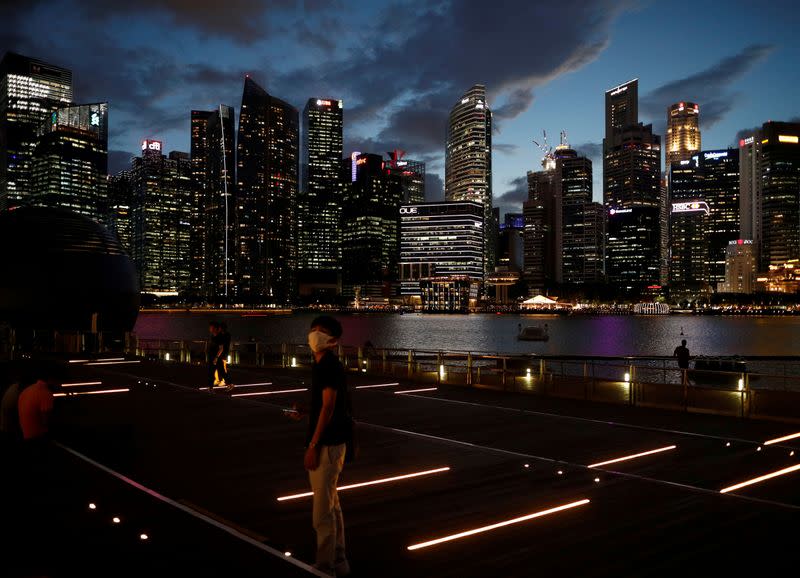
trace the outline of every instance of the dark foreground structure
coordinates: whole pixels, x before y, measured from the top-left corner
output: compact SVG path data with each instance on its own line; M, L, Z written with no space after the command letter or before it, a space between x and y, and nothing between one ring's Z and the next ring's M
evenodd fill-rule
M353 372L350 379L361 440L361 456L346 469L340 486L354 577L431 576L604 576L741 575L750 570L770 576L795 560L794 529L800 521L800 438L797 424L682 413L435 384L414 384ZM307 396L307 368L251 369L233 366L236 388L231 396L199 390L205 381L202 367L128 359L70 364L72 386L57 401L64 475L75 475L75 483L63 489L68 506L58 516L71 555L51 560L53 575L71 575L99 556L127 561L123 572L179 569L183 575L278 576L314 575L302 561L314 559L307 477L302 467L304 428L284 418L280 410ZM94 531L78 535L68 529L90 525ZM147 546L137 537L147 531ZM110 519L120 515L121 527Z

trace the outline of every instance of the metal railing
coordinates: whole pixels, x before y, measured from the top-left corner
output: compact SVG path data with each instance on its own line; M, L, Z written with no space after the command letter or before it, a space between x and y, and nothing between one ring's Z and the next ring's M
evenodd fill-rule
M443 351L340 346L338 354L349 371L406 379L421 383L456 385L631 405L750 417L800 421L800 358L772 357L741 358L747 364L744 371L680 369L674 357L553 356L511 355L482 352ZM311 366L311 353L306 345L285 343L242 342L232 344L230 364L260 367L300 368ZM129 341L134 348L128 353L154 360L196 363L204 363L206 342L198 340L134 340Z

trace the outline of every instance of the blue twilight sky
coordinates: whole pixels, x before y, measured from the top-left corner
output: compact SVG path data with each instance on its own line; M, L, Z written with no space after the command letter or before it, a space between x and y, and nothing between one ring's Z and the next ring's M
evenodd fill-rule
M703 149L734 146L738 132L771 120L788 120L799 117L800 41L797 37L800 9L794 0L747 1L553 0L418 0L375 2L352 0L142 0L131 2L87 0L0 0L0 50L13 50L73 69L77 102L107 100L110 104L110 169L119 171L137 151L142 137L164 140L166 150L189 150L189 110L211 108L222 102L239 109L244 73L248 73L268 91L302 109L308 97L343 98L345 103L345 149L381 153L397 147L428 163L428 197L441 199L446 122L449 109L474 82L486 84L495 117L494 200L505 210L519 210L525 195L525 171L539 168L540 153L530 142L545 130L554 145L562 128L573 146L594 159L595 199L602 198L599 149L604 129L603 106L604 90L638 76L641 118L663 135L667 105L683 99L700 103Z

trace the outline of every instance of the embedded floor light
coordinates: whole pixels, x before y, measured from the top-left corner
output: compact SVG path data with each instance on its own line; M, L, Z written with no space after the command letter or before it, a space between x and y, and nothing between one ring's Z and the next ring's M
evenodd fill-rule
M600 478L596 477L595 479L594 477L594 482L597 483L601 482L600 481Z
M449 466L402 475L385 478L364 482L337 487L337 491L342 491L362 487L383 484L408 479L431 475L449 471ZM303 498L313 496L313 492L306 492L276 498L279 502Z
M381 388L385 387L398 386L400 385L399 382L394 382L396 383L391 383L377 384L357 386L354 388L356 389Z
M232 394L231 397L242 397L257 396L270 395L292 393L307 391L307 388L300 388L296 389L278 390L273 391L259 392L250 392L244 393Z
M764 442L764 445L770 445L798 438L800 438L800 432L791 434L781 437L769 440Z
M431 391L435 391L438 389L435 387L431 388L423 388L419 389L405 390L396 391L393 393L397 394L401 394L414 393Z
M121 521L121 519L120 518L115 516L115 517L112 518L112 522L115 524L119 524Z
M796 465L761 476L721 489L719 493L726 493L765 481L772 478L784 475L800 470L800 465Z
M493 530L502 527L523 522L529 520L540 517L581 506L590 503L590 499L583 499L581 500L516 518L481 527L473 529L428 541L408 546L407 549L412 551L459 539L465 537Z
M96 381L94 382L83 382L63 383L62 382L61 387L74 387L85 386L102 385L102 381Z
M285 551L284 554L287 557L291 557L292 555L293 554L289 551Z
M149 539L149 538L148 534L144 533L143 533L139 535L140 540L145 541Z
M663 452L676 449L677 446L673 445L652 450L618 458L601 462L588 465L587 467L592 468L598 467L611 464L634 459L645 456Z
M128 392L131 390L128 388L118 388L116 389L99 390L89 391L77 391L66 393L56 393L52 395L55 397L59 397L87 395L108 394L113 393Z
M89 503L88 506L89 509L92 510L96 510L97 508L96 504L94 503Z
M271 382L264 382L262 383L238 384L237 384L233 387L237 388L254 387L261 386L266 386L274 384Z
M142 362L139 360L130 360L128 361L119 360L115 361L103 361L88 363L85 365L90 366L109 365L124 364L136 364Z

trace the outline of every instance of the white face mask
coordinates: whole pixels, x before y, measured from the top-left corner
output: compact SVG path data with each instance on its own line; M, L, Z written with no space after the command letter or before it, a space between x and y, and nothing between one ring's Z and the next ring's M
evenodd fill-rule
M320 331L315 330L310 332L308 335L308 343L311 350L315 353L321 352L334 346L337 340L333 337Z

